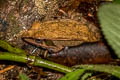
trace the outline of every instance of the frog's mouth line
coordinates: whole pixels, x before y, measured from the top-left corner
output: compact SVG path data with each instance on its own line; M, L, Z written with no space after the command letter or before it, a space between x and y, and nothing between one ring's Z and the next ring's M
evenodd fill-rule
M40 39L37 39L29 37L23 37L22 40L29 44L33 45L40 48L46 49L51 52L57 52L61 50L62 49L64 48L62 47L58 49L56 46L49 46L45 44L41 43L44 41L42 40L38 42L36 41Z
M35 39L36 38L27 37L23 37L22 40L26 42L27 43L28 43L37 47L41 47L46 48L48 47L44 44L42 44L42 41L44 40ZM38 40L40 41L38 42L37 40Z

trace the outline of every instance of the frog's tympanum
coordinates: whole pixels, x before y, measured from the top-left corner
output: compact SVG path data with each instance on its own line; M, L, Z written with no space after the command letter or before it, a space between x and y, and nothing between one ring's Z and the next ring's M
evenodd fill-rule
M98 59L98 63L102 63L104 60L106 63L105 59L107 59L107 61L110 57L109 53L104 45L100 46L95 43L95 44L93 43L93 45L87 47L87 44L84 48L84 45L82 50L82 47L75 47L73 46L77 46L83 43L88 42L95 42L100 40L100 36L96 36L95 33L90 30L85 24L81 24L80 22L74 20L66 19L62 19L60 20L56 20L43 22L39 23L40 22L35 22L32 26L32 28L28 30L28 31L23 34L22 39L27 42L38 47L40 47L46 49L50 52L57 55L51 55L47 56L50 57L54 59L56 57L57 59L61 59L57 56L61 57L61 58L64 64L65 63L73 61L71 64L72 65L74 65L74 63L97 63L96 59L97 61ZM75 48L66 48L68 47L73 47ZM67 56L68 53L69 54L69 53L71 54ZM62 57L61 54L64 54ZM65 60L62 59L63 58L64 58ZM65 59L65 58L66 55L66 59ZM99 50L100 48L100 52ZM105 52L106 50L106 54ZM90 47L92 48L89 48ZM109 57L106 57L107 56Z

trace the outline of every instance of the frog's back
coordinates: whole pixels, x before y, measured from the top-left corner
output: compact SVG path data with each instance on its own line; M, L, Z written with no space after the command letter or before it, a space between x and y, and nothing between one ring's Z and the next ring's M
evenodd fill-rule
M101 38L97 36L95 36L95 35L86 25L82 24L77 21L68 19L60 19L62 20L57 20L42 22L43 23L35 22L30 30L26 32L25 33L23 37L25 36L26 37L30 37L40 39L56 40L68 40L83 41L92 42L97 41Z

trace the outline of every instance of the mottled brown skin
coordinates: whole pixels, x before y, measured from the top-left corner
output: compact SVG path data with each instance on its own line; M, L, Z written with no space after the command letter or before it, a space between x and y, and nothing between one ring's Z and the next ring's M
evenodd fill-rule
M109 63L112 59L109 51L107 47L101 42L93 42L91 43L84 43L79 46L75 47L72 47L68 48L70 47L66 48L68 47L65 48L61 51L57 53L51 54L48 55L48 59L53 61L57 63L63 64L69 66L71 66L79 64L96 64Z

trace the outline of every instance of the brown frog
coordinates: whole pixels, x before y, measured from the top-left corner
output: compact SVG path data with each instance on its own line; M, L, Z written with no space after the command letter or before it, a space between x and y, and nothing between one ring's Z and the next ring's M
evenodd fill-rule
M61 20L56 20L43 22L39 23L40 22L35 22L32 26L32 28L23 34L22 39L27 42L33 45L36 45L37 47L41 47L48 50L51 53L44 57L47 58L49 60L53 61L57 63L62 64L69 66L71 66L79 64L91 64L109 63L112 59L109 51L106 45L103 44L105 43L100 42L100 35L97 35L92 31L84 24L82 24L79 22L74 20L68 19L59 19ZM43 42L47 42L49 44L47 44Z
M41 23L37 22L33 23L32 28L30 29L22 35L22 39L27 42L31 44L35 45L39 47L41 47L53 52L58 52L64 48L66 46L75 46L79 45L84 42L95 42L100 40L100 35L98 36L96 36L94 32L90 31L90 30L85 24L81 24L80 22L74 20L68 19L59 19L61 20L57 20L42 22ZM49 45L44 44L43 40L44 41L45 41L49 43L49 42L51 43L52 41L52 45L48 44ZM39 44L38 41L38 40L40 40Z

